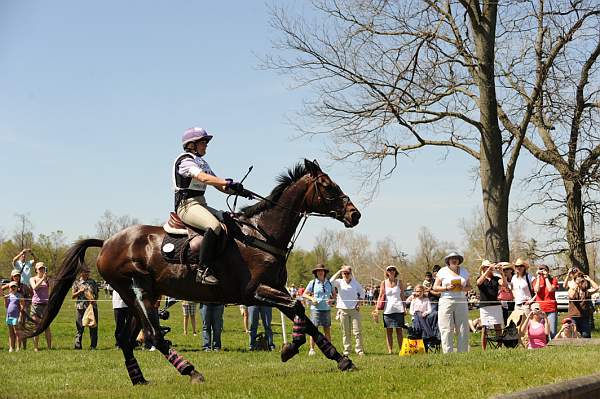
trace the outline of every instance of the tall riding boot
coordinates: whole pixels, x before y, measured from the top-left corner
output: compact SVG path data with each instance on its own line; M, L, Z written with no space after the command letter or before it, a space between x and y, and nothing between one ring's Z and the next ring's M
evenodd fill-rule
M219 280L215 277L213 272L207 263L208 259L213 255L217 242L218 236L210 227L204 235L198 251L198 267L196 281L206 285L215 285L219 283Z

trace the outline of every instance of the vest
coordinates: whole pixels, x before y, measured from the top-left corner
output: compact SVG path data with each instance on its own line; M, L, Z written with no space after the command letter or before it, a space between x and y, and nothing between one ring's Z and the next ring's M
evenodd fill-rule
M206 185L191 177L183 176L178 172L181 162L185 159L192 159L202 172L213 174L207 162L191 153L186 152L179 155L174 162L172 175L175 194L175 199L174 208L176 212L181 201L192 197L204 195Z

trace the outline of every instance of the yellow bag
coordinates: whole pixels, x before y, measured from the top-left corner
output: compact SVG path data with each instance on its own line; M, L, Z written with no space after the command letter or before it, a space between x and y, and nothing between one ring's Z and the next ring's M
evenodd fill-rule
M82 324L84 327L95 328L96 326L96 321L94 313L92 304L89 304L84 313L82 319Z
M419 353L425 353L425 349L424 344L422 339L415 339L403 338L402 345L399 355L402 356L408 356L413 355Z

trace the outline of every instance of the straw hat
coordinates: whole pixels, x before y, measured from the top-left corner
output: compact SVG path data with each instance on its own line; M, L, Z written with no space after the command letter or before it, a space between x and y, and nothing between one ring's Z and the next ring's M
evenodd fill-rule
M498 262L500 263L496 264L502 268L502 270L511 269L514 271L515 269L513 264L509 262Z
M462 264L464 260L464 257L456 251L451 251L444 259L446 265L449 265L449 259L452 258L458 258L459 260L459 264Z
M386 272L394 270L392 271L394 271L398 272L397 268L393 265L388 265L390 266L387 266L385 270Z
M493 263L486 259L484 259L484 261L483 259L480 267L479 270L481 272L485 269L494 265Z
M18 286L17 282L13 281L12 281L8 284L9 288L15 286L13 287L18 287Z
M520 266L525 266L526 270L527 268L528 270L529 266L528 262L520 258L516 258L518 259L514 262L514 265L515 267Z
M36 271L41 268L46 268L45 264L43 263L45 262L37 262L35 265L35 269Z
M10 278L11 276L11 278L15 276L16 275L21 275L21 272L19 270L13 269L11 272Z
M329 272L329 271L325 266L324 264L320 263L316 265L316 267L312 270L312 274L316 276L318 271L324 271L326 276Z

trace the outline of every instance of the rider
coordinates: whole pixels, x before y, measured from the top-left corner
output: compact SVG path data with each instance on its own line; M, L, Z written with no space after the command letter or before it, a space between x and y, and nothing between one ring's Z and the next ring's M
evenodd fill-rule
M174 163L173 174L175 190L175 211L182 221L186 224L205 231L202 241L198 246L198 239L190 241L190 250L198 252L198 272L197 280L203 284L214 285L220 283L206 263L209 255L213 252L222 229L221 224L211 212L212 208L208 207L204 195L207 185L213 186L224 193L244 195L244 190L242 184L231 179L224 179L217 177L203 157L206 153L208 143L213 137L202 128L194 127L185 131L182 138L182 145L185 152L178 156Z

